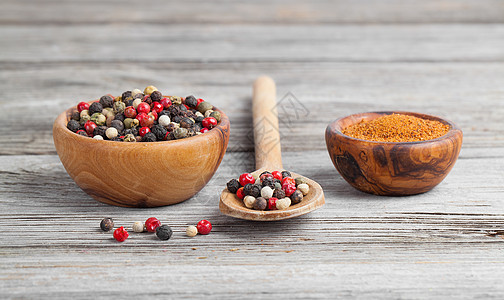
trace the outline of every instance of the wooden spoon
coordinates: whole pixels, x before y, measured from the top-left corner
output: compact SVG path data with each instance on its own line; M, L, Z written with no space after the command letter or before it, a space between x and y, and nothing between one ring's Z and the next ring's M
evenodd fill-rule
M264 76L256 80L253 87L253 116L254 130L256 171L252 172L253 175L259 175L264 171L268 171L283 170L281 155L281 150L278 120L278 115L276 107L276 89L274 81L270 77ZM303 176L306 180L310 188L309 192L300 203L293 205L286 209L282 210L260 211L247 208L242 201L235 194L231 193L226 189L222 190L219 206L220 210L223 214L242 219L258 221L272 221L286 219L296 217L305 214L322 206L325 202L324 194L321 187L318 183ZM301 175L291 172L294 179L303 175Z

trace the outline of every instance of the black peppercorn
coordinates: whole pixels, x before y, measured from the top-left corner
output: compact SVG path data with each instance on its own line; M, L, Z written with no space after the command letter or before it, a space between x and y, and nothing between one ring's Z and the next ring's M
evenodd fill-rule
M133 100L136 99L141 99L145 96L144 95L143 93L138 93L133 96Z
M241 186L238 180L234 179L232 179L227 183L227 187L230 193L236 194L237 191Z
M243 189L243 194L246 196L250 195L250 192L253 186L253 184L249 184L251 183L247 184L246 184Z
M262 186L259 184L254 184L250 190L249 195L254 197L256 198L260 196L261 196L261 192Z
M187 112L187 108L183 105L177 105L179 106L179 110L183 112Z
M133 101L135 100L129 100L125 102L126 107L131 106L133 106Z
M192 108L196 108L197 103L197 99L194 96L190 95L185 98L184 102L188 107Z
M80 113L77 111L76 111L72 113L71 118L73 120L80 121Z
M78 121L71 119L73 120L70 120L67 124L67 128L73 132L77 132L80 128L80 123Z
M105 95L101 97L99 101L103 108L112 107L113 105L114 100L113 99L110 95Z
M150 96L148 96L148 98L147 96L143 102L145 102L150 105L152 104L152 100Z
M267 201L266 199L262 197L257 197L253 204L253 209L258 210L265 210L267 206Z
M282 176L283 177L281 178L292 177L291 173L288 171L285 170L281 172Z
M90 137L89 136L86 132L87 131L81 130L77 131L76 133L82 136Z
M204 120L204 116L196 116L195 121L199 123L200 123Z
M172 229L167 225L162 225L156 228L156 235L159 239L164 240L169 240L171 237L173 233Z
M162 98L162 93L159 91L155 91L151 93L150 97L152 101L160 101Z
M286 196L285 194L285 190L284 192L281 188L279 189L275 188L273 192L273 197L278 198L276 199L281 199L285 197Z
M195 123L192 119L185 117L180 121L180 126L183 128L189 128L193 127L193 126Z
M171 117L171 119L173 122L180 123L180 122L182 118L182 117L178 115L174 115L176 116Z
M303 194L300 190L296 190L290 197L292 204L296 204L301 202L303 198Z
M167 132L167 131L162 125L156 124L158 125L154 125L151 129L151 132L155 135L157 140L162 141L164 138Z
M262 187L268 186L272 189L274 189L275 188L273 178L267 177L269 178L264 178L262 181Z
M111 127L112 127L116 128L118 132L120 132L124 130L124 126L123 122L117 119L114 119L111 123Z
M106 126L98 126L94 129L93 134L93 136L99 135L103 137L105 139L107 139L105 132L106 132L107 128Z
M123 113L119 113L114 116L114 120L118 120L122 122L124 122L125 118L124 114Z
M127 92L123 92L121 97L123 102L130 100L132 100L133 99L132 94L132 92L130 91L125 91Z
M103 107L101 103L99 102L94 102L90 105L89 110L89 114L92 115L95 113L101 113L103 109Z
M149 132L142 137L142 142L155 142L156 140L156 135L154 133L150 132Z
M106 232L112 230L114 226L114 222L113 222L112 218L105 218L101 221L100 226L101 230L102 230Z

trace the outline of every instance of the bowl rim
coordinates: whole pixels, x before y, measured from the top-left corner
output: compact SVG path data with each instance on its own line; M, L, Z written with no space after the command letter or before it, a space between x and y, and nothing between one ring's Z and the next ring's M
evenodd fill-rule
M215 106L213 106L213 110L221 113L221 120L218 125L203 134L193 136L181 139L167 141L145 142L125 142L106 140L100 140L89 137L82 136L71 131L66 126L72 113L78 110L74 105L61 113L56 117L53 127L63 129L62 133L73 134L78 140L83 142L87 141L95 143L106 143L103 145L128 145L134 147L142 146L147 147L159 146L173 144L177 144L188 143L197 139L204 137L208 138L210 136L205 134L215 135L219 131L227 131L230 126L230 121L226 114L221 110ZM99 99L88 101L86 102L91 104L99 101Z
M334 134L340 135L345 138L357 142L365 142L375 144L397 145L404 144L410 145L417 144L421 144L434 143L454 136L459 133L463 134L461 129L453 122L447 119L438 116L427 114L415 112L407 111L399 111L392 110L388 111L371 111L359 113L356 113L340 117L330 122L326 129L326 132L330 132ZM401 114L413 116L423 118L422 116L426 116L432 120L435 120L450 126L450 127L447 133L437 138L428 140L421 141L401 142L391 142L375 141L356 138L343 134L338 124L341 120L355 116L356 117L365 116L370 114L390 115L393 114Z

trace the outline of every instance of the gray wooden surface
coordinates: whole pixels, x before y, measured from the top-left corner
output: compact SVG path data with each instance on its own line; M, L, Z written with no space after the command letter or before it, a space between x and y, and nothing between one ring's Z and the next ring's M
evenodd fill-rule
M360 1L160 1L33 1L3 0L0 4L0 250L0 298L142 298L146 297L227 299L246 298L356 298L381 299L460 298L503 299L504 293L504 2L496 0ZM66 173L53 147L51 128L57 114L81 100L95 99L105 93L116 93L150 84L172 94L195 94L224 109L231 118L232 130L228 151L217 173L201 192L181 205L152 209L126 209L99 204L80 190ZM334 118L356 112L391 109L409 110L445 116L459 125L464 131L464 144L458 161L448 178L432 191L418 196L394 198L372 196L355 191L336 172L325 149L324 128ZM270 223L256 223L229 218L218 213L218 196L227 179L254 168L250 105L252 80L265 73L276 79L282 119L281 127L284 166L318 181L324 189L327 203L322 209L295 219ZM100 233L98 226L101 218L111 216L117 224L131 228L132 223L155 215L175 230L173 239L164 243L147 234L134 234L124 243L115 243L110 233ZM215 225L211 235L186 238L184 228L205 218ZM300 115L287 114L289 103L295 103Z

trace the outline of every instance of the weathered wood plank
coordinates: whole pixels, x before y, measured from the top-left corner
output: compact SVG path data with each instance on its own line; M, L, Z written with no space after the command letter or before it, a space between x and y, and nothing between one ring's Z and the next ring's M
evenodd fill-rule
M214 63L208 64L190 63L74 64L2 64L0 75L0 109L6 112L0 120L0 154L55 154L52 138L52 123L59 113L82 100L95 99L108 92L118 94L125 90L153 84L163 91L177 95L195 94L206 99L222 109L229 115L231 122L231 135L228 152L253 151L251 124L251 84L258 75L265 74L271 75L277 82L280 113L283 151L325 150L324 131L328 123L338 117L353 113L377 110L408 110L443 116L457 123L464 132L464 148L504 148L504 129L501 124L504 112L503 99L504 65L495 63L395 63L391 64L317 63ZM484 156L491 156L502 150L494 150ZM281 99L291 91L292 96ZM12 101L21 96L23 101Z
M24 25L28 24L45 25L49 24L64 25L87 24L123 24L127 23L178 24L207 23L222 24L250 23L275 24L311 24L330 23L339 24L358 23L362 24L377 23L473 23L502 23L504 19L504 4L497 0L392 0L384 1L362 0L358 1L346 0L329 1L325 0L309 1L274 1L268 0L243 2L231 1L184 1L183 6L179 2L158 0L141 3L133 0L121 1L71 1L39 0L36 5L31 5L32 1L4 0L0 12L0 24L9 25Z
M238 153L228 153L214 178L205 189L192 199L178 205L154 209L128 209L109 206L96 202L79 190L64 171L56 156L0 156L0 227L9 229L0 232L0 257L2 296L49 297L66 297L68 292L77 297L124 295L138 296L138 292L176 297L193 297L204 293L210 298L230 298L245 294L258 297L280 296L294 298L339 296L344 297L387 298L393 297L414 298L419 295L435 298L473 298L478 296L497 299L504 294L504 289L500 283L503 274L502 237L491 233L504 229L504 205L499 196L504 191L499 176L504 170L504 158L473 158L479 155L478 149L463 149L462 157L446 180L431 192L419 196L393 198L368 195L355 191L338 176L325 152L284 153L285 166L316 179L325 189L327 204L321 209L296 219L272 223L257 223L235 219L219 214L217 206L219 192L227 179L245 168ZM175 230L173 240L162 242L147 234L133 234L126 243L117 244L109 234L99 232L98 225L103 216L112 216L118 225L130 227L133 221L157 215ZM211 220L215 227L211 235L188 238L183 235L184 227L204 218ZM208 280L204 284L193 282L200 274L207 274Z
M355 25L340 26L330 25L211 25L191 24L185 25L127 24L104 26L97 25L59 26L0 26L2 49L0 53L0 62L193 62L233 62L237 61L268 62L296 61L305 62L339 62L444 61L504 61L504 24L450 24L404 25L400 26L378 25L361 26Z

